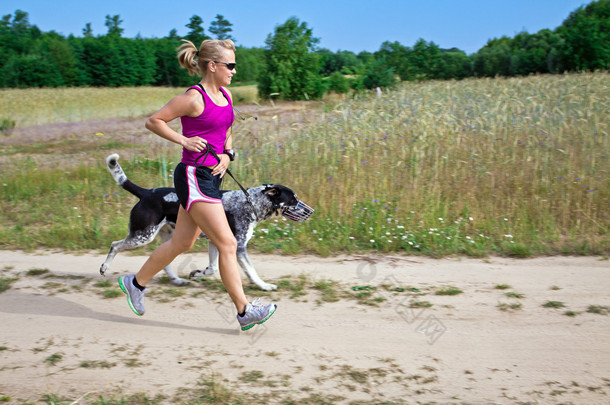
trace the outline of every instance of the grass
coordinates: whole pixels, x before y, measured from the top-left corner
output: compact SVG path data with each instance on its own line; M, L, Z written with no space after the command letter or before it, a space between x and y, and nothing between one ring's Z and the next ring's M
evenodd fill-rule
M104 360L95 360L93 361L87 360L83 361L81 361L80 366L82 368L105 368L103 369L111 368L117 365L115 364L117 363L110 363Z
M510 298L514 298L518 299L525 298L525 295L520 293L514 292L508 292L504 295Z
M522 304L520 303L513 303L509 304L505 303L499 303L497 307L502 311L513 311L522 309Z
M0 293L1 293L9 289L10 289L12 283L18 280L17 278L12 278L0 277Z
M560 301L547 301L546 303L542 305L543 307L547 308L551 308L555 309L564 308L565 306L566 305L562 302Z
M608 124L610 76L607 72L582 74L533 76L521 78L406 83L378 98L365 93L323 107L318 103L301 103L294 118L283 120L281 115L235 123L234 141L239 157L232 165L233 174L244 184L282 183L298 191L299 197L317 210L311 219L302 224L275 218L258 227L251 242L252 250L267 252L332 254L375 251L438 256L457 254L478 257L493 254L521 257L543 254L609 255L609 212L605 208L610 195ZM76 163L60 168L44 166L29 158L26 151L8 154L10 147L0 145L0 152L9 164L2 164L0 249L64 248L69 250L104 249L111 241L123 238L134 199L115 185L101 161ZM65 100L48 107L43 89L4 91L2 99L21 127L25 122L16 111L36 108L41 121L51 122L98 118L101 111L109 117L145 114L158 108L176 89L129 88L136 98L122 97L121 89L52 89ZM132 162L121 162L132 180L146 187L169 185L178 154L176 148L152 146L141 150ZM69 148L71 157L110 144L112 133L99 138L92 135L79 151L79 139L57 149ZM235 187L229 180L224 187Z
M587 310L588 314L589 313L604 315L608 315L610 312L610 308L607 306L594 305L590 305Z
M29 270L26 273L27 276L36 276L45 275L50 273L50 270L49 270L45 268L43 269L34 268Z
M438 295L446 295L451 296L461 294L464 292L461 289L453 287L449 287L447 288L441 289L436 291L435 294Z
M46 358L44 361L47 364L53 366L63 360L63 354L59 353L54 353Z
M169 99L184 92L184 88L160 87L125 87L123 88L62 88L4 89L0 90L0 110L5 117L0 117L0 132L8 132L13 129L25 126L64 122L78 122L90 120L99 120L119 118L131 118L151 114L161 108ZM236 104L253 103L258 101L257 89L256 85L230 87ZM32 114L28 105L36 105L37 114Z

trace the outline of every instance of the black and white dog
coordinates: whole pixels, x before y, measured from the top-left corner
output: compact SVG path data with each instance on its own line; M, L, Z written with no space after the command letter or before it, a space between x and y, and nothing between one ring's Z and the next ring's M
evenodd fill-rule
M246 247L258 222L264 221L275 215L279 214L301 223L310 217L314 210L303 202L299 201L292 190L282 185L274 184L247 189L250 199L250 203L243 191L222 191L222 202L230 226L237 241L237 258L239 264L251 282L264 290L275 290L278 286L262 281L248 258ZM111 154L106 159L107 167L115 180L120 186L140 199L131 210L128 235L125 239L113 242L108 255L100 270L100 274L104 275L117 253L149 244L158 236L164 241L171 239L179 208L179 202L174 188L165 187L161 188L147 189L137 186L128 179L118 162L119 154ZM219 252L213 244L209 241L209 266L204 270L195 270L190 273L190 278L213 274L218 268ZM164 270L175 285L183 285L189 282L177 276L168 265Z

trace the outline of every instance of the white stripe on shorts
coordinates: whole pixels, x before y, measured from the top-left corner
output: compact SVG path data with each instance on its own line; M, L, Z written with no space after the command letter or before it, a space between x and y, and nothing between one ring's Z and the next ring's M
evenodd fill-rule
M201 201L209 203L223 203L220 199L209 197L202 193L199 187L198 182L196 176L196 167L192 166L187 166L186 171L187 175L188 191L188 197L186 209L187 212L190 211L191 205L195 202Z

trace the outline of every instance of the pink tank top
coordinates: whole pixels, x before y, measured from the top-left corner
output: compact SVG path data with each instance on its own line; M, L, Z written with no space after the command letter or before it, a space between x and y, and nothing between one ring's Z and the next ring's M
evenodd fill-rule
M190 137L198 136L206 140L215 152L220 156L224 150L224 146L228 130L232 125L234 118L234 114L231 101L224 89L220 88L223 94L229 102L227 106L217 106L203 90L198 86L193 86L188 89L195 89L201 93L203 97L205 105L203 113L197 117L182 116L181 119L183 136ZM202 152L194 152L183 148L182 159L182 163L192 166L215 166L218 162L210 153L204 161L201 157Z

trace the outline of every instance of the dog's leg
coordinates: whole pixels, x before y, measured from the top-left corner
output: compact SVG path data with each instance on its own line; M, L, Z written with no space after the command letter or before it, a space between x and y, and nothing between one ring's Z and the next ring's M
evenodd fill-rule
M110 267L111 263L116 255L121 251L131 249L131 247L126 247L129 245L128 238L122 239L124 240L116 241L112 242L109 252L105 261L100 268L100 274L105 277L105 273Z
M139 232L133 235L130 235L124 239L119 241L112 242L110 250L105 261L100 268L100 273L103 277L106 271L110 268L111 263L114 259L117 254L122 251L134 249L145 245L149 243L153 240L156 235L156 230L147 230L154 233L152 237L148 238L149 237L144 236L144 233Z
M165 273L171 280L172 284L179 286L189 285L189 280L179 277L171 268L171 264L168 264L164 269ZM171 239L175 225L171 224L166 224L159 232L159 236L162 242L163 243Z
M245 244L238 244L237 251L237 259L240 266L243 270L251 282L255 284L263 290L268 291L275 290L277 289L277 285L265 282L260 278L251 262L250 261L247 252Z
M103 277L106 271L110 268L110 265L116 255L121 251L134 249L138 247L145 246L153 241L162 227L166 224L166 220L163 220L160 224L154 225L147 228L143 231L138 231L132 234L132 233L122 240L113 242L108 255L105 261L100 268L100 273Z
M209 260L209 264L205 270L195 270L190 273L189 278L194 279L192 278L197 278L205 276L213 275L218 269L219 252L216 246L212 242L208 241Z

